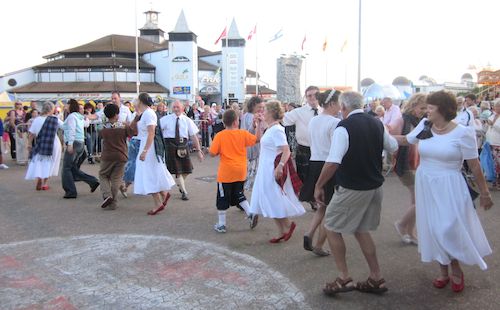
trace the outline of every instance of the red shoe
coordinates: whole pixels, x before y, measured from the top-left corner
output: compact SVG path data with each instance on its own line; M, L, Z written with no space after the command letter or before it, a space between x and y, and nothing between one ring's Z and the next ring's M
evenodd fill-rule
M45 185L41 187L41 190L45 191L49 190L49 186L47 185Z
M155 215L162 211L163 209L164 211L165 206L163 205L159 206L158 208L151 210L146 214L150 215Z
M166 206L169 199L171 195L169 194L171 193L167 193L167 194L162 204L163 208L164 207Z
M296 227L296 224L293 222L292 221L289 231L284 236L284 241L288 241L291 237Z
M462 291L463 291L465 285L464 284L464 276L462 272L461 278L461 282L459 283L458 284L453 282L453 280L450 282L452 282L451 287L453 291L453 292L458 293Z
M432 281L434 282L432 282L435 288L441 289L443 288L449 283L450 279L451 278L447 277L443 279L441 279L437 278Z
M268 241L271 243L278 243L282 240L284 239L287 234L286 233L284 234L280 237L271 239L271 240Z

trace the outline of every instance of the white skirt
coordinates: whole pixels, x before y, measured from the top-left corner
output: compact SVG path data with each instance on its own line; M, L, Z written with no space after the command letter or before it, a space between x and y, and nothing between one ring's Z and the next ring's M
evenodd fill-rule
M139 158L145 146L146 139L141 139L140 149L136 161L136 165L134 181L134 194L143 195L147 195L170 190L175 184L174 179L168 171L163 159L157 157L154 149L154 145L152 145L150 150L147 152L145 160L141 161Z
M36 155L30 160L25 178L27 180L31 180L39 178L47 178L58 175L60 165L62 148L59 138L58 139L57 134L54 140L54 144L52 153L52 157L42 156L38 154Z
M261 157L259 160L259 164L252 191L250 207L250 213L259 214L271 218L284 218L300 216L306 212L294 191L290 178L288 175L282 190L274 178L274 158L271 160Z
M417 171L415 188L416 194L416 220L418 236L418 248L423 262L437 261L444 265L450 264L452 258L468 265L477 265L483 270L487 269L487 265L483 257L492 253L491 249L480 222L470 196L464 179L459 171L436 171L419 167Z

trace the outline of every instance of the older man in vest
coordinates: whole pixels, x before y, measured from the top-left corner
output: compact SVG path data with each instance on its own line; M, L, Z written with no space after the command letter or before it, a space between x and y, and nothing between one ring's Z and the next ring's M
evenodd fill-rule
M335 174L337 189L327 208L325 216L325 226L329 243L334 256L339 275L334 282L328 283L324 289L324 294L331 295L356 289L362 292L381 293L388 291L381 274L377 258L375 245L369 231L375 231L379 225L382 200L382 185L384 181L382 174L382 155L383 148L392 154L398 147L397 141L390 136L380 121L367 114L363 113L363 96L356 92L345 92L340 97L343 119L338 125L334 132L330 152L315 187L315 199L320 203L324 203L324 192L323 187ZM361 248L370 269L370 274L367 280L354 285L348 271L346 260L346 248L342 234L354 234Z

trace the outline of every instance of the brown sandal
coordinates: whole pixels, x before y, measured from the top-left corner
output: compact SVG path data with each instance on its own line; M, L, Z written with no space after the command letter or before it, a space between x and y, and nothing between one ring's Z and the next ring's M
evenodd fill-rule
M380 280L376 281L369 277L366 281L360 282L357 283L356 288L358 291L366 293L382 294L388 291L388 288L384 286L380 286L384 284L385 284L385 280L382 277Z
M344 280L343 280L339 277L337 277L334 282L326 283L325 288L324 286L323 291L326 295L330 296L334 296L338 293L342 293L351 291L355 289L352 278L348 278Z

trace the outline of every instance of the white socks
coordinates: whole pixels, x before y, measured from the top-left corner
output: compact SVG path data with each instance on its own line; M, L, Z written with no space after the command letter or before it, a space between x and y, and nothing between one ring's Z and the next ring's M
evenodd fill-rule
M183 176L181 175L176 179L178 182L178 184L177 184L180 189L183 193L188 194L185 186L185 181Z
M223 211L218 211L218 218L219 220L218 225L221 226L225 226L226 224L226 212L225 210Z
M238 204L244 209L245 213L249 216L251 215L249 212L250 205L249 204L247 200L245 200L242 202Z

